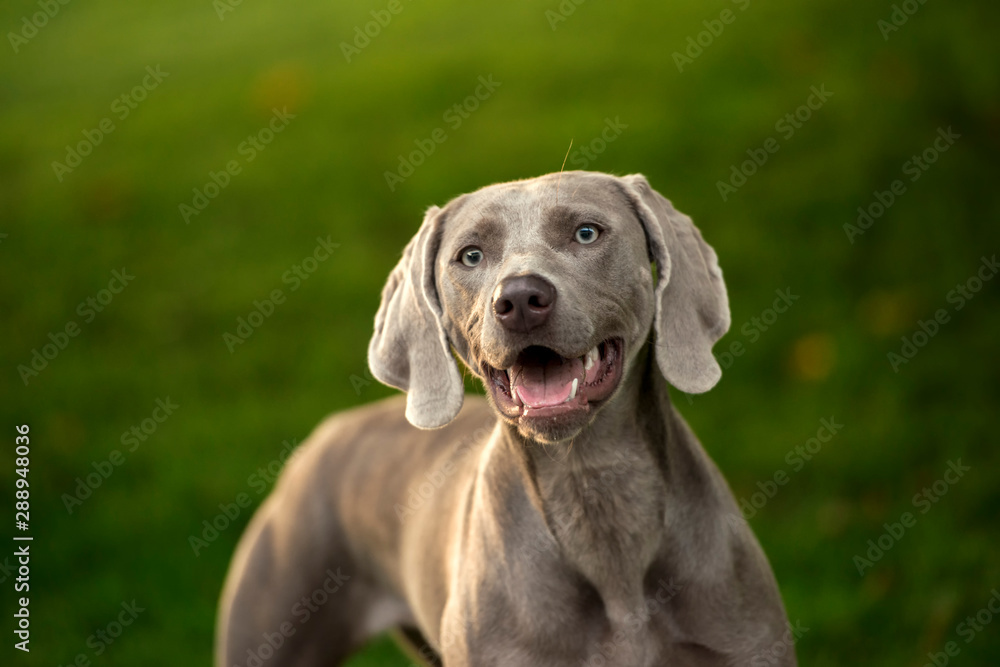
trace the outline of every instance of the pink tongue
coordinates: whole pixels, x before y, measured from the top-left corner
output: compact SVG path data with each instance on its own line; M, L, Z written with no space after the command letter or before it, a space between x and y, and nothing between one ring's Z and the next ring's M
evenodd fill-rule
M540 407L556 405L564 403L571 393L573 380L583 377L583 364L580 358L570 359L551 357L542 363L531 363L515 366L512 370L512 381L522 402L530 407Z

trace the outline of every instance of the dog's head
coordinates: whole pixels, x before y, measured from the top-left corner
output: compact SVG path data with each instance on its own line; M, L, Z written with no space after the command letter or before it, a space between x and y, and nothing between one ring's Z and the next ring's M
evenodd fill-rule
M484 382L496 411L527 437L548 443L571 438L594 419L629 374L651 328L655 329L655 357L668 382L688 393L704 393L716 384L722 372L711 352L712 345L729 329L730 317L726 290L716 255L687 216L680 213L640 175L618 177L592 172L568 172L491 186L455 199L441 209L432 206L385 285L369 350L369 366L378 380L408 392L406 417L415 427L436 428L455 418L463 402L463 384L451 349Z

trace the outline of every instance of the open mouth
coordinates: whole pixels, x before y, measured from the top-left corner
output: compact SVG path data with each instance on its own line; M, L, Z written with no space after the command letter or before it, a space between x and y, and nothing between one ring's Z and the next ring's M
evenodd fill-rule
M623 342L621 338L610 338L600 343L581 356L567 358L546 347L532 345L521 351L513 365L506 369L499 369L483 364L488 388L499 409L510 418L525 418L548 417L579 411L588 412L590 406L606 399L613 393L621 378Z

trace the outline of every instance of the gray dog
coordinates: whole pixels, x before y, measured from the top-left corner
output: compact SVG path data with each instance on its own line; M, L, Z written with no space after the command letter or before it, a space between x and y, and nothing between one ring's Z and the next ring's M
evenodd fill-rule
M253 518L236 552L222 597L217 644L218 667L336 666L374 635L395 628L429 663L449 666L511 666L795 665L793 638L767 558L740 515L726 482L669 400L667 383L687 393L706 392L722 375L710 348L731 325L727 294L715 253L691 222L638 175L620 177L588 172L567 172L487 187L430 210L384 287L367 358L374 377L406 392L405 406L399 397L336 415L323 422L291 460L273 492ZM465 397L456 357L485 383L487 398Z

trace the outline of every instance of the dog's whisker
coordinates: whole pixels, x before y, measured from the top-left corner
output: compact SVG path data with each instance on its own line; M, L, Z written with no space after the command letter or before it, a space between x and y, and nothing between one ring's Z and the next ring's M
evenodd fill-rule
M566 152L564 159L560 168L559 175L557 179L556 196L556 201L555 203L557 207L559 203L559 189L561 182L562 174L564 170L566 162L570 153L573 143L573 139L572 137Z

